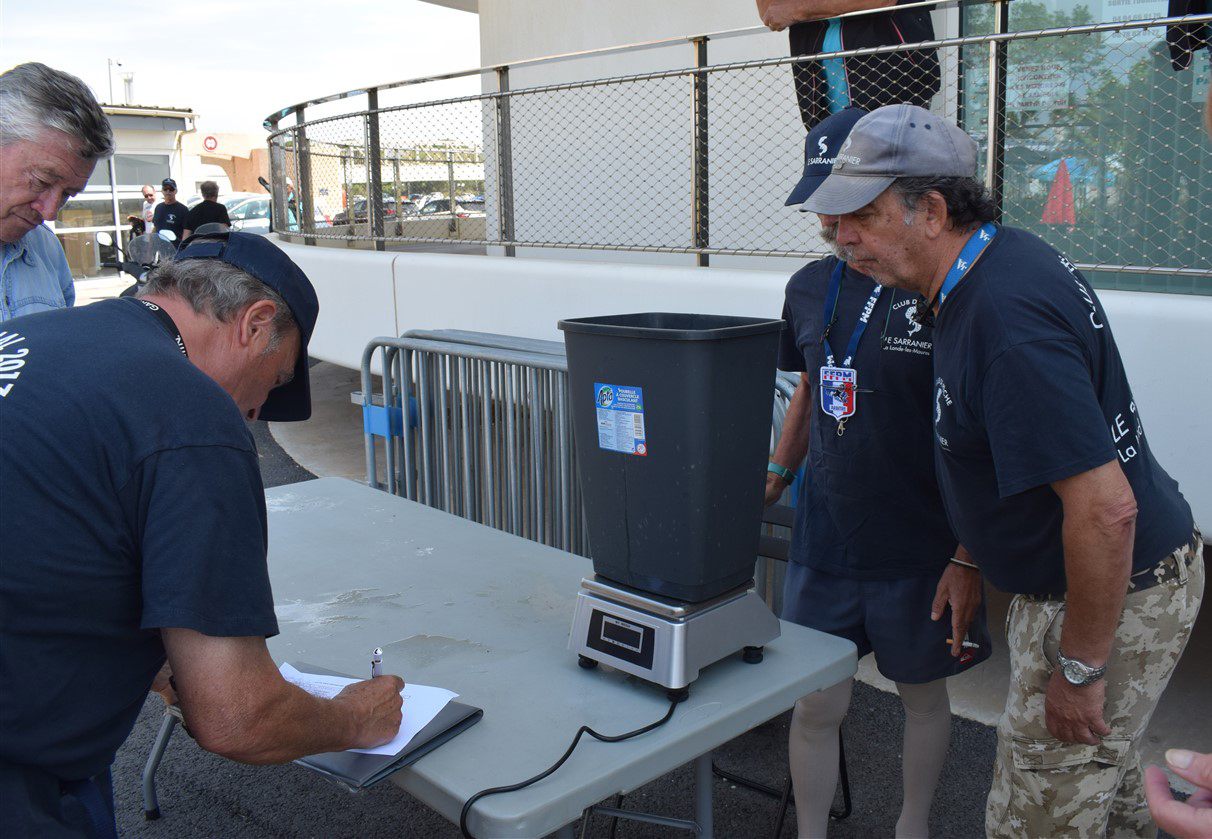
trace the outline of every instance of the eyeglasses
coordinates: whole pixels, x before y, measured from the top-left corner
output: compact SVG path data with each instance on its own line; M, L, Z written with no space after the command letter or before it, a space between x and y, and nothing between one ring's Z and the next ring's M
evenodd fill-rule
M168 187L162 187L162 192L173 192L178 191L174 188Z

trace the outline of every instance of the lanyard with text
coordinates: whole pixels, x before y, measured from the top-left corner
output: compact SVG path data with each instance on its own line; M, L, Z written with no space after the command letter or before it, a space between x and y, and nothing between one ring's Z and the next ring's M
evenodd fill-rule
M857 406L857 372L851 365L860 342L883 288L877 282L863 308L846 349L846 354L840 366L835 365L835 359L829 333L832 327L846 263L840 260L832 273L825 300L822 341L826 351L825 364L820 369L821 408L824 412L838 420L837 436L844 434L846 421L855 413Z
M170 316L159 306L152 302L136 298L129 298L145 307L147 311L154 315L166 329L171 337L173 337L177 346L183 354L188 358L188 353L182 337L176 325Z
M965 275L979 256L992 241L997 229L993 223L988 222L971 235L961 251L955 263L949 270L938 295L938 299L940 308L946 298Z

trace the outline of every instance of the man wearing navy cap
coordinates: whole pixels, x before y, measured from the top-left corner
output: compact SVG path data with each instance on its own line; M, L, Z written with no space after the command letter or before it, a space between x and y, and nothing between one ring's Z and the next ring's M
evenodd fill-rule
M837 240L847 259L886 286L920 295L924 319L934 319L933 427L938 480L950 522L989 582L1014 595L1006 622L1012 674L1006 708L998 727L998 755L985 816L988 836L1142 836L1156 833L1145 807L1137 744L1185 647L1203 595L1202 539L1178 486L1152 456L1139 406L1133 396L1106 314L1090 284L1068 259L1028 232L993 223L997 212L976 174L977 144L957 126L916 106L896 105L875 110L855 124L828 177L805 204L811 211L839 216Z
M800 489L785 588L783 618L854 641L860 657L874 651L880 672L896 684L906 711L902 765L903 799L896 837L928 837L928 814L949 743L951 717L945 679L986 659L992 652L981 599L982 579L946 521L931 459L930 394L932 331L911 319L916 303L912 295L884 289L833 255L801 268L787 284L779 368L801 373L767 477L767 503L778 500L807 452L805 486ZM789 748L800 836L824 837L838 778L838 731L850 703L853 679L800 699L793 714ZM806 137L804 174L785 203L800 205L824 182L852 127L866 112L852 107L824 120ZM826 243L835 243L837 217L818 216Z
M124 298L13 319L0 330L0 353L10 360L0 384L0 462L4 499L0 509L5 561L0 564L0 826L3 836L113 836L114 821L108 769L152 686L179 701L186 725L202 747L243 763L276 763L313 753L375 746L393 737L401 720L400 679L393 676L356 683L331 700L316 699L282 680L264 641L278 632L266 562L267 520L257 455L247 419L302 420L311 415L306 350L319 312L316 294L306 276L278 247L254 234L232 233L188 240L175 259L154 271L138 298Z
M165 178L162 183L161 189L164 201L156 206L153 213L153 224L156 231L172 230L176 240L179 244L183 238L185 226L189 210L187 206L177 200L177 184L173 178Z

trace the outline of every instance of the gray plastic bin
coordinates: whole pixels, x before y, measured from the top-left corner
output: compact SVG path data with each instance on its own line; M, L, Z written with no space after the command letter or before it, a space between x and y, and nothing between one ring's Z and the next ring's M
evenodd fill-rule
M763 506L777 346L782 320L678 313L639 313L560 320L559 327L565 334L573 423L592 559L597 575L651 593L690 602L706 601L747 581L753 576Z

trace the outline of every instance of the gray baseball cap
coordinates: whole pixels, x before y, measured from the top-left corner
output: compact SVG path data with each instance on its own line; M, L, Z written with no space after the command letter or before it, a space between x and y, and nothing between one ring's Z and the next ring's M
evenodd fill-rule
M899 177L932 176L975 176L977 164L977 143L954 124L918 106L906 104L879 107L855 123L846 141L838 151L830 175L802 206L805 210L826 215L840 215L852 212L872 202Z

